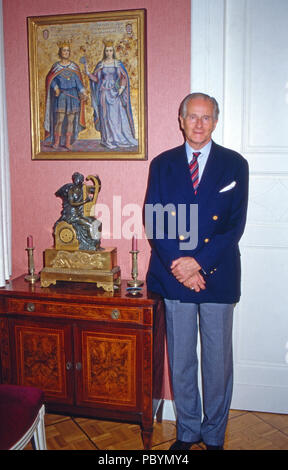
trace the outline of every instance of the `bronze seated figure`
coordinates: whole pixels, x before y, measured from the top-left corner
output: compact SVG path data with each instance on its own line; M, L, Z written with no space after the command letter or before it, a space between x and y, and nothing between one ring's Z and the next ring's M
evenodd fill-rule
M83 250L100 250L102 226L101 222L92 215L90 215L95 205L98 194L101 188L101 182L98 176L89 176L85 179L93 179L94 186L84 184L84 176L76 171L72 176L72 183L65 184L54 194L62 199L63 206L60 218L56 222L54 226L55 244L55 248L65 248L69 250L69 245L72 250L78 249Z
M44 260L44 267L41 272L41 287L47 287L59 281L80 282L92 282L105 290L112 292L119 287L121 281L120 274L120 269L117 265L117 248L111 247L101 248L102 223L93 214L94 209L101 186L101 182L98 176L88 176L85 180L92 180L93 185L85 184L83 175L76 171L72 176L72 183L65 184L56 191L55 196L62 198L62 209L60 218L55 222L53 231L55 242L53 248L45 249Z

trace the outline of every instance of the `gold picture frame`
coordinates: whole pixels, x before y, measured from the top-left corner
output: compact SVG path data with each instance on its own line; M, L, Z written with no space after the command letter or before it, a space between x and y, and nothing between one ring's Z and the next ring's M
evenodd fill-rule
M27 17L28 27L32 155L32 160L147 160L146 56L146 9L34 17Z

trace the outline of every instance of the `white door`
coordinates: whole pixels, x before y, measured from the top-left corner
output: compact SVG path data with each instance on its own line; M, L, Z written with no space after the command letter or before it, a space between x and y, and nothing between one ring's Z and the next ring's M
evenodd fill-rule
M288 35L288 0L191 0L192 12L191 29L192 33L191 90L204 92L214 95L219 102L221 110L221 117L218 128L214 135L215 141L239 152L248 160L250 168L250 192L247 228L241 241L242 263L242 298L235 311L234 332L234 362L235 372L232 408L283 413L288 413Z

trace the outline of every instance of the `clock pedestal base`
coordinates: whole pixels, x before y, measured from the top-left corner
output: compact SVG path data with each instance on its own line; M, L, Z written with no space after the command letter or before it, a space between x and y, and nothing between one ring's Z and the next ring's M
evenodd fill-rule
M117 248L111 248L100 249L96 251L80 250L71 251L51 248L45 250L44 257L44 267L40 274L41 287L47 287L52 284L56 284L57 281L86 282L95 283L97 287L102 288L106 291L113 292L115 288L117 289L121 282L120 272L120 268L117 264Z

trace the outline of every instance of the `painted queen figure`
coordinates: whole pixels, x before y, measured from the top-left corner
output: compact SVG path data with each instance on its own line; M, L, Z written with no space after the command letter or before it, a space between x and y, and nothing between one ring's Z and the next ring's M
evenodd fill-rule
M101 144L110 150L114 150L138 146L138 142L135 137L135 131L130 98L130 83L128 73L122 62L116 58L115 50L112 41L104 41L103 59L97 63L93 73L89 73L88 66L84 57L79 61L85 65L85 71L90 80L91 96L92 105L94 110L94 123L96 130L100 132L101 136Z

